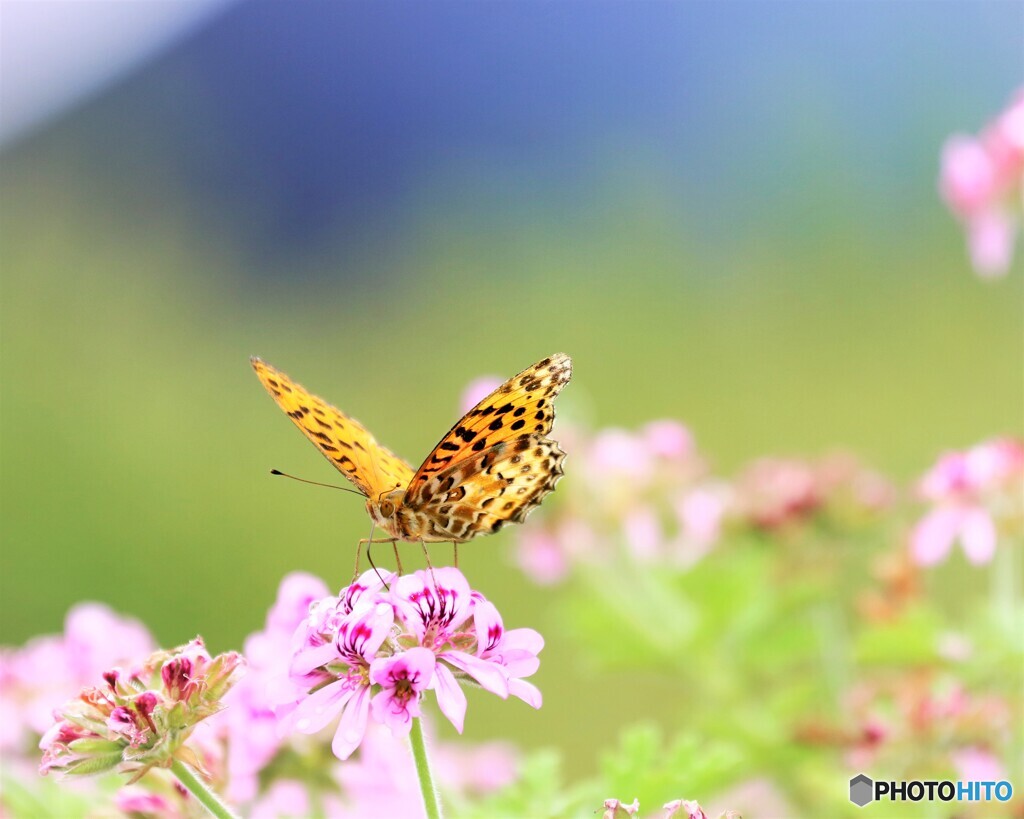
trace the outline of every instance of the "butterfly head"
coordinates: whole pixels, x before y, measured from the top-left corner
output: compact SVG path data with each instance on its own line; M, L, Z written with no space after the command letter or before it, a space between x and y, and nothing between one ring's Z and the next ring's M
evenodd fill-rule
M405 489L396 489L389 492L387 491L380 493L376 499L372 498L368 499L366 506L369 514L377 524L390 531L393 523L393 519L404 500L405 494Z

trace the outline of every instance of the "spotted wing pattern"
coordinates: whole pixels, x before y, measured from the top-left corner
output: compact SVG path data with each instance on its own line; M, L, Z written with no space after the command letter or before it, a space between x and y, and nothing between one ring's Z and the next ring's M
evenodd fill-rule
M406 502L406 507L419 523L426 540L466 541L477 535L496 532L507 522L521 523L554 487L563 473L562 466L565 454L553 440L536 433L527 433L510 440L496 442L485 450L460 461L429 477L424 485L426 500L417 507Z
M425 504L431 492L429 478L465 459L471 458L496 444L530 434L545 436L550 430L555 417L553 401L571 377L571 358L560 353L544 359L505 382L471 409L444 437L427 457L410 482L406 503L417 506Z
M285 375L257 357L252 357L251 363L261 382L279 406L335 467L347 477L364 495L375 498L381 493L406 486L413 474L412 466L379 444L368 430L357 421L308 391Z
M553 401L571 377L571 358L558 353L539 362L504 383L470 410L445 436L426 459L411 481L403 505L415 516L432 520L457 539L468 539L481 532L497 531L506 520L518 522L551 491L560 476L564 453L547 437L555 417Z

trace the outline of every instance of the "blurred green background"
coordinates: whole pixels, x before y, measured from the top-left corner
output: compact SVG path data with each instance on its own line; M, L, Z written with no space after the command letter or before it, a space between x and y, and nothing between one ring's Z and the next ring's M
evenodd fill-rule
M2 552L0 642L58 630L73 602L95 598L142 619L165 645L202 633L214 650L235 647L261 624L282 575L302 568L339 586L350 578L353 544L369 530L362 505L352 497L272 479L271 466L319 481L338 477L265 395L246 359L256 353L364 422L388 445L416 464L455 419L461 389L482 373L506 376L557 350L572 354L576 372L559 410L594 425L633 425L662 416L682 419L724 475L763 453L813 454L844 445L903 481L921 472L941 450L1022 428L1022 272L985 284L970 272L960 231L935 193L939 147L950 132L978 129L1019 84L1022 6L1006 3L812 4L348 4L289 7L249 2L229 8L60 116L7 142L0 157L2 285ZM538 715L480 696L471 703L467 737L509 736L527 747L560 743L571 773L584 774L621 727L642 718L667 719L659 703L676 697L680 723L687 711L670 679L647 674L593 674L560 630L549 591L532 586L510 566L506 531L461 550L465 573L502 609L507 627L533 625L549 638L537 679L547 702Z

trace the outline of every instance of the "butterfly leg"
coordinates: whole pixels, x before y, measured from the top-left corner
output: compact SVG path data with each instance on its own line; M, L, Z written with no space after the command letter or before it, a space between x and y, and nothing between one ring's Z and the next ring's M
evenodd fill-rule
M452 541L454 556L454 566L457 570L458 566L458 547L459 545L457 541Z
M370 552L370 545L376 543L395 543L397 539L393 538L378 539L368 538L358 540L353 580L353 582L359 577L359 561L363 545L366 544L367 548L367 558L373 568L375 569ZM401 572L401 567L399 563L399 575ZM396 558L397 556L397 545L396 548Z
M397 544L397 539L392 539L391 542L393 547L397 570L398 575L400 576L403 574L403 570L400 558L399 550Z

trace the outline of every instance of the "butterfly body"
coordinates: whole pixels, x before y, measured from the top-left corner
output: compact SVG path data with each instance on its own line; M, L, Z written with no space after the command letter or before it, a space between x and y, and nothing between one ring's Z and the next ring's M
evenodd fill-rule
M255 357L251 362L262 383L295 424L367 498L366 509L374 523L396 540L463 543L479 535L498 531L507 521L518 523L550 493L561 476L565 453L547 436L554 419L553 399L571 378L571 360L562 353L544 359L506 382L477 404L447 433L415 473L409 464L380 445L361 424L298 385L281 372Z

